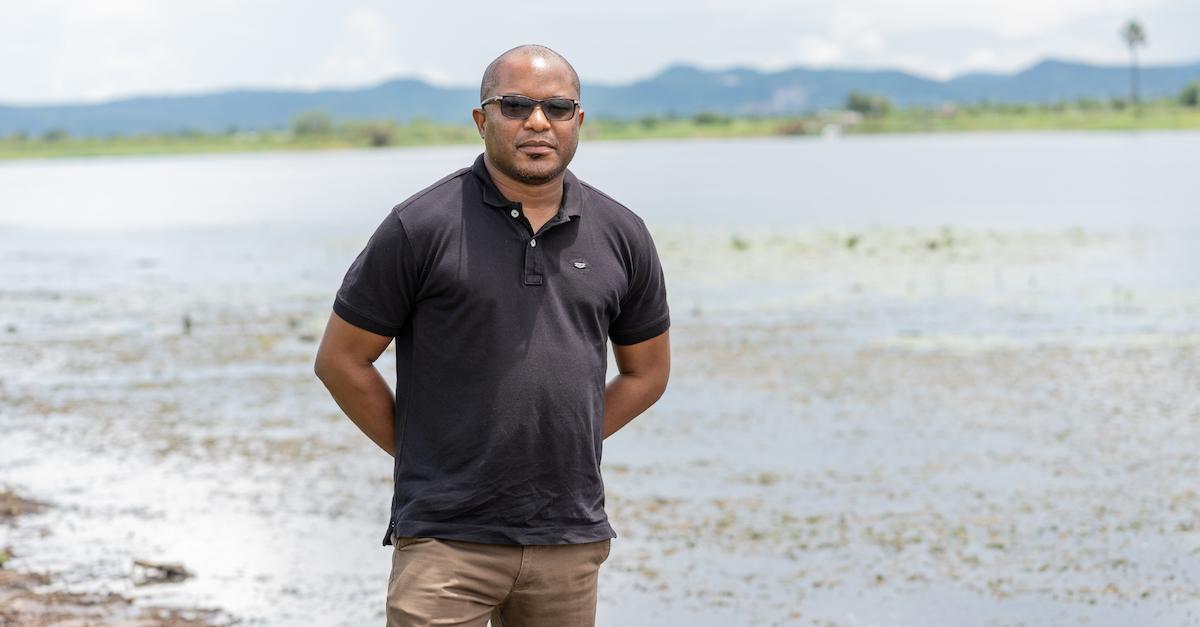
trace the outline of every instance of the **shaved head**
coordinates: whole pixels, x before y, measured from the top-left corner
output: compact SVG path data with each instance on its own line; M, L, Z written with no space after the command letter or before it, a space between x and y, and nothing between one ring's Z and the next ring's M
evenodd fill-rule
M528 44L515 47L503 53L489 64L484 72L481 84L480 97L481 101L495 94L499 84L499 71L508 60L521 56L530 57L539 57L552 62L561 62L569 71L572 85L578 99L580 92L580 82L577 74L572 66L562 55L547 47L534 44Z

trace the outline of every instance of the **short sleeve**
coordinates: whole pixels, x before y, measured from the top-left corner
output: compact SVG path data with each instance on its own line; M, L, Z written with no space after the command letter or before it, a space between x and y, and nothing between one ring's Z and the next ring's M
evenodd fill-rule
M670 325L669 310L664 275L654 242L644 224L639 221L639 233L631 248L632 262L632 275L629 282L629 289L620 301L620 313L612 321L609 328L609 335L613 343L621 345L635 344L658 336L667 331Z
M401 220L394 212L389 212L349 268L336 295L333 306L334 312L349 323L376 334L391 337L399 335L403 326L407 323L415 297L418 273L414 254Z

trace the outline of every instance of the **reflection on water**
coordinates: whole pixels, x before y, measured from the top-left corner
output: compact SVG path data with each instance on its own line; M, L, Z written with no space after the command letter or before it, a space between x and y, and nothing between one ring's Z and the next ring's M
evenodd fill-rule
M816 196L778 197L766 215L794 217L786 229L737 219L716 227L722 193L690 190L684 198L709 197L698 226L671 212L651 221L668 277L673 313L674 368L669 393L647 414L605 443L608 512L619 535L602 578L600 624L932 624L963 625L986 615L1001 623L1182 624L1196 616L1199 569L1179 552L1200 542L1194 452L1200 411L1200 287L1194 230L1072 227L1073 223L973 226L973 217L921 225L924 191L893 191L886 210L843 213L841 228L810 221ZM195 229L77 230L10 228L0 232L0 480L57 506L0 531L0 544L19 548L14 568L52 571L73 590L113 590L156 604L219 606L253 624L357 625L380 621L390 553L377 544L390 500L390 462L344 417L311 372L312 356L338 282L380 212L404 193L375 193L369 180L359 193L345 187L346 224L262 224ZM276 185L260 198L286 198L310 155L207 158L229 173L245 166ZM780 145L818 150L801 142L710 142L689 146L695 168L731 152L779 162ZM197 577L178 584L135 588L130 577L133 558L183 562ZM247 207L244 194L198 186L184 207ZM614 146L593 145L586 165L599 179L625 177ZM669 179L681 143L637 144L641 166L658 162ZM331 162L381 160L362 177L420 159L398 152L330 155ZM870 155L892 140L922 155L952 139L879 140L857 156L884 177ZM26 169L147 167L141 160L18 166ZM976 139L998 155L1037 138ZM464 155L441 149L422 153L440 171ZM59 212L26 196L23 211ZM1170 201L1145 215L1172 217ZM356 178L344 163L331 174ZM978 205L959 197L964 216ZM377 362L390 380L391 358ZM1138 141L1118 135L1097 142Z

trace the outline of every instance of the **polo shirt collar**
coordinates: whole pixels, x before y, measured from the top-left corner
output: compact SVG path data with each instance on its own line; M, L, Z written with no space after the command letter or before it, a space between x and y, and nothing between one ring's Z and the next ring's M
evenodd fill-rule
M505 208L515 203L505 198L495 185L486 167L483 152L476 159L471 168L472 172L480 182L482 189L482 196L485 203L494 207ZM562 206L562 213L569 217L579 217L582 204L582 185L571 171L568 169L564 171L563 183L564 187Z

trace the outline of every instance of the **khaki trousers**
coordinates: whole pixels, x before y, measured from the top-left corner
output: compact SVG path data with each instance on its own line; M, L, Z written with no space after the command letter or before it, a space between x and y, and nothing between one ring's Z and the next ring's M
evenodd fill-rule
M493 627L594 627L597 601L598 570L611 550L611 540L580 544L552 545L500 545L422 537L393 537L394 550L387 599L387 627L427 627L431 626L484 627L490 619Z

